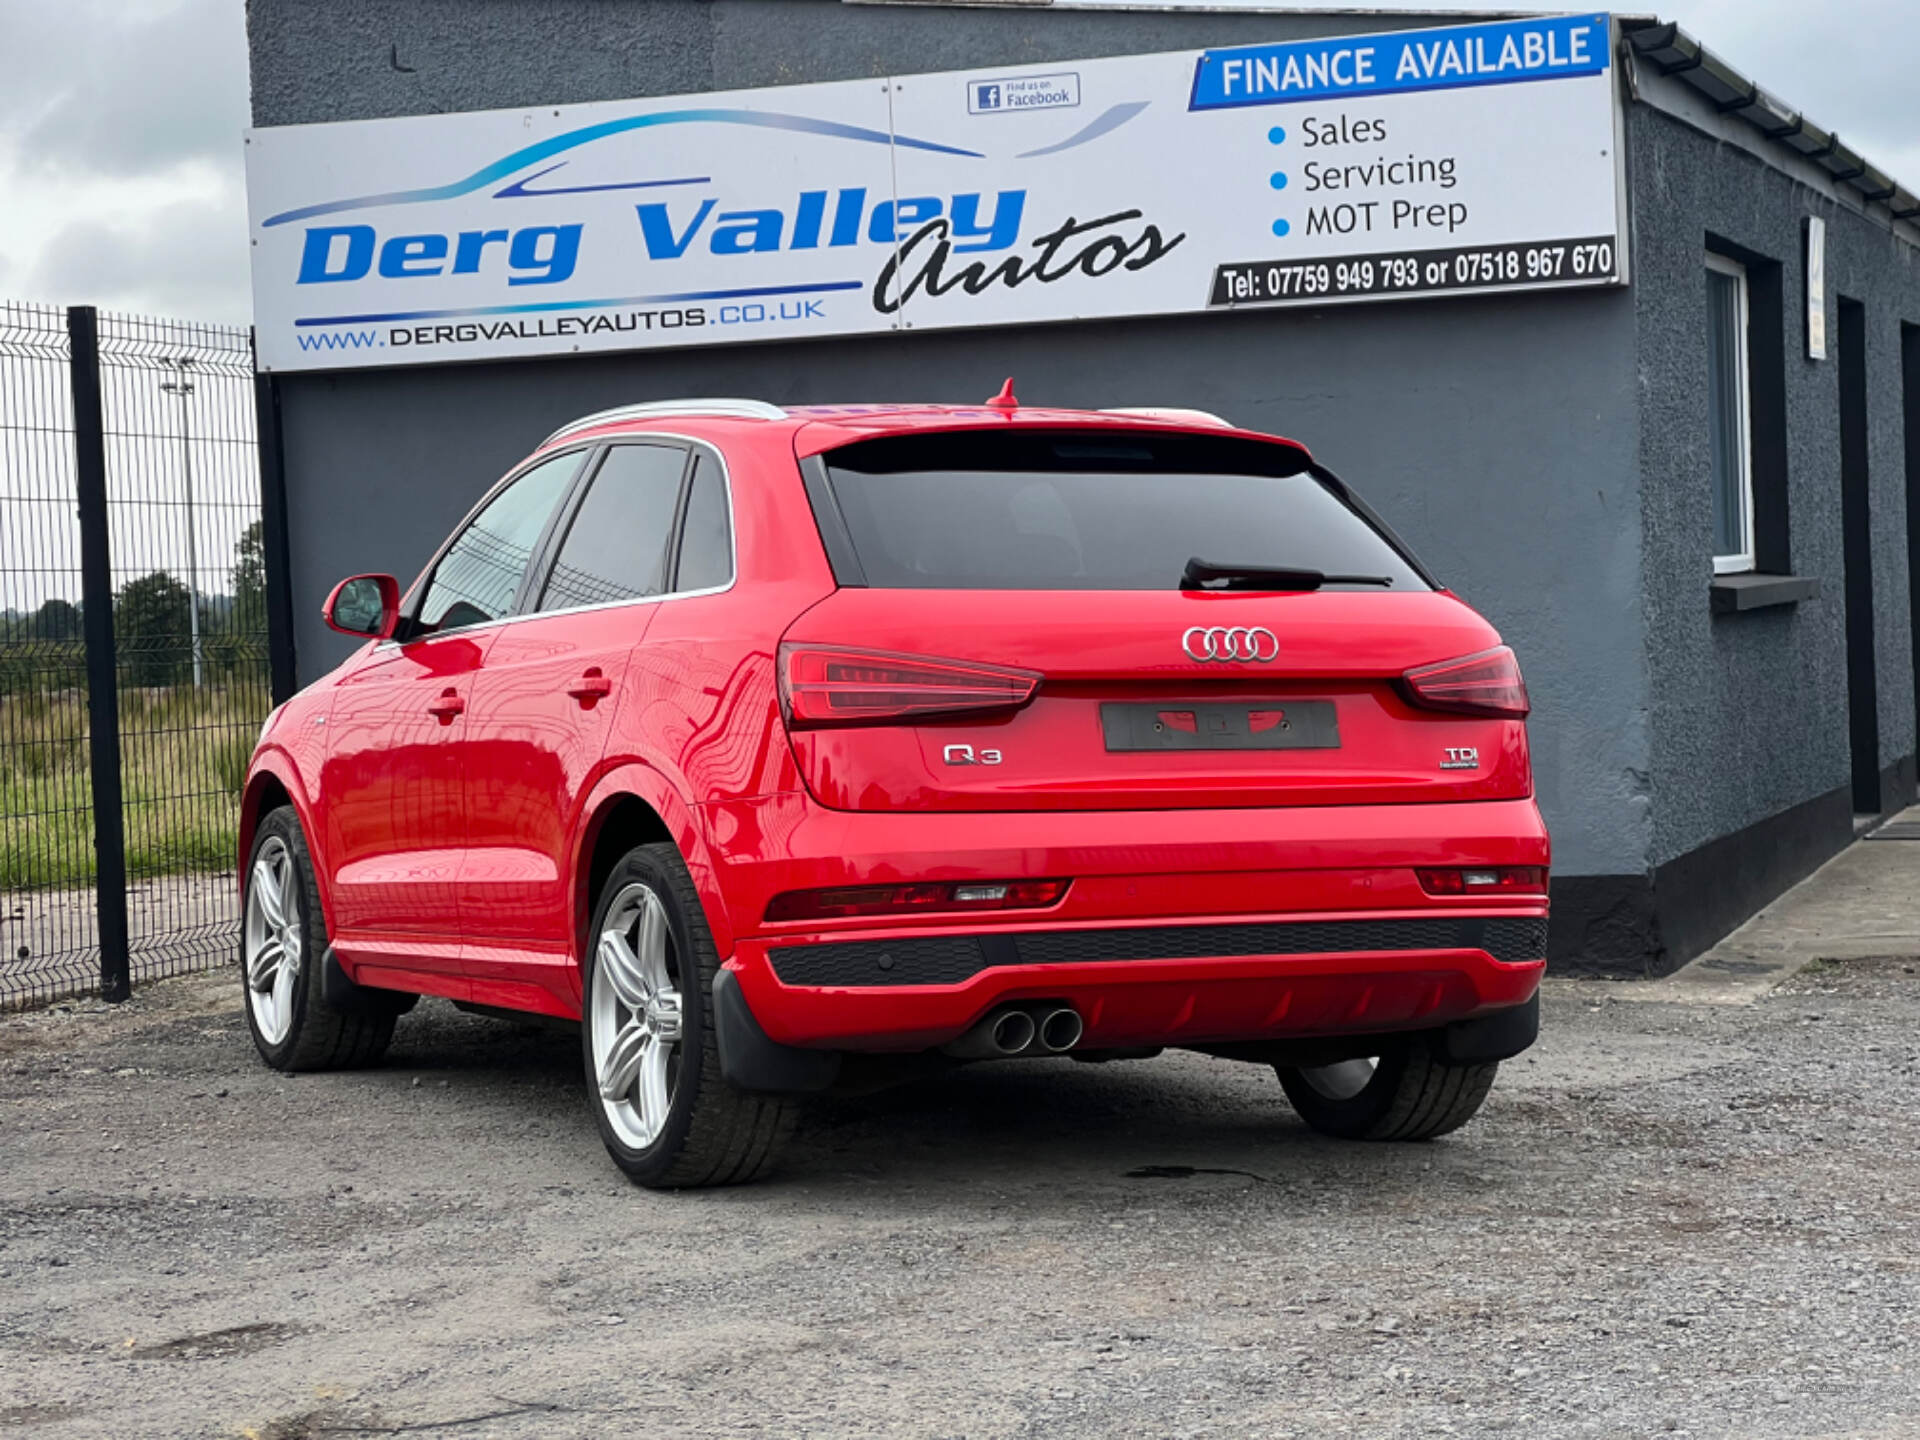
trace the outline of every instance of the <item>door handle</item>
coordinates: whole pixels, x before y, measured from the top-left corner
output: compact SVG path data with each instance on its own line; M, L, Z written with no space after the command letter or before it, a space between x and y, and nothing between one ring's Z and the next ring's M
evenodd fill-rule
M428 713L437 717L442 725L450 725L456 717L463 713L465 708L464 701L453 688L448 688L440 697L427 706Z
M612 682L604 676L598 667L591 667L567 689L567 693L578 701L583 709L591 709L598 700L606 697L612 692Z

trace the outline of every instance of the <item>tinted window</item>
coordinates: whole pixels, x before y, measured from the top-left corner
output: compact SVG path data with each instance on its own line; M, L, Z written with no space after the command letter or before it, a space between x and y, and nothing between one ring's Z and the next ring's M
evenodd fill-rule
M685 513L675 589L682 592L725 586L732 577L731 537L726 486L719 464L708 454L697 452Z
M1048 432L963 434L871 442L828 455L830 484L869 586L887 588L1177 590L1189 559L1228 565L1317 570L1333 575L1385 577L1394 589L1427 589L1410 561L1341 495L1337 483L1317 478L1298 449L1225 437Z
M481 511L443 556L427 586L418 614L418 631L445 631L494 619L506 614L543 529L583 458L574 452L540 464L516 479Z
M666 583L666 559L687 455L683 449L652 445L616 445L609 450L569 526L539 607L543 611L618 601L663 593Z

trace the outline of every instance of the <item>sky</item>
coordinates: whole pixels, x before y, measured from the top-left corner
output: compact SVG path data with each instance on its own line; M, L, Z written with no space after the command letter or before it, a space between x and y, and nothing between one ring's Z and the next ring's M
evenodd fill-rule
M193 320L245 324L250 318L241 135L249 119L244 0L0 0L0 299L79 303ZM1664 19L1676 20L1710 49L1920 192L1920 105L1913 82L1920 69L1920 0L1670 0L1653 8ZM1460 8L1426 0L1403 0L1406 9ZM646 0L625 0L640 18ZM1518 11L1564 7L1512 5Z

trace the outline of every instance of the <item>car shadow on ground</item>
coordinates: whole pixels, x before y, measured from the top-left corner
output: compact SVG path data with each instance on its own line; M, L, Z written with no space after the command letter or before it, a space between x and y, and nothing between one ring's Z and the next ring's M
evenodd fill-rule
M1204 1189L1365 1187L1369 1209L1428 1192L1436 1170L1478 1172L1488 1160L1472 1129L1425 1145L1368 1145L1328 1140L1308 1130L1293 1113L1271 1068L1170 1051L1153 1059L1091 1064L1056 1058L973 1064L858 1097L822 1096L805 1100L782 1163L764 1183L731 1193L744 1202L806 1193L830 1203L852 1188L872 1198L887 1188L958 1196L973 1191L1070 1191L1091 1185L1172 1194ZM457 1084L467 1101L514 1133L534 1125L577 1151L571 1172L611 1174L589 1111L576 1032L466 1016L432 1003L402 1025L384 1070L387 1084Z

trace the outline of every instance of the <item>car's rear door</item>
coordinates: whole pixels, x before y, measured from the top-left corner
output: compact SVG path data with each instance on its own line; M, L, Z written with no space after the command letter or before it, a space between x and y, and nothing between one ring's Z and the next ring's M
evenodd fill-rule
M609 446L567 505L517 619L501 628L475 681L467 741L468 849L461 877L466 940L465 961L477 1001L566 1013L572 1003L572 932L568 865L581 811L620 705L630 655L651 624L660 598L674 587L671 548L690 460L685 444L665 441L620 441Z
M1422 666L1496 650L1499 636L1467 606L1435 586L1377 521L1296 447L1239 436L1143 431L1008 428L873 439L808 459L809 491L841 587L787 630L782 663L794 752L812 795L827 807L851 810L1077 810L1383 803L1509 798L1531 791L1519 714L1426 707L1405 677ZM1466 672L1468 682L1512 664L1501 651ZM1221 567L1213 580L1182 576L1196 559Z

